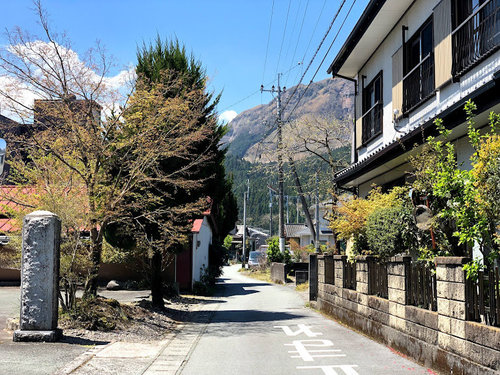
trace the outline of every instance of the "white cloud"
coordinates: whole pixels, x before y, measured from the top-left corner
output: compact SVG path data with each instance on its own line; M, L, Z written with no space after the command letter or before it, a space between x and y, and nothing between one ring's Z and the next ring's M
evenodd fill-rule
M228 111L224 111L220 116L219 114L219 120L224 123L228 123L230 122L238 115L236 111L232 110L226 110Z
M64 61L64 67L69 86L79 90L91 92L99 85L101 88L96 99L103 107L105 113L109 111L111 107L117 107L129 93L135 79L135 69L132 65L112 76L101 77L98 71L92 68L99 66L91 59L82 59L75 51L60 45L56 45ZM19 61L24 60L30 67L31 72L37 81L46 82L48 87L53 86L56 92L62 92L58 81L45 73L52 71L60 73L62 68L58 62L58 57L54 45L41 41L35 41L31 43L2 47ZM0 95L0 107L3 114L16 120L22 118L23 107L31 108L35 99L47 99L47 92L39 90L36 85L31 85L25 80L21 80L8 72L0 71L0 92L7 93L16 100L5 100L5 95Z

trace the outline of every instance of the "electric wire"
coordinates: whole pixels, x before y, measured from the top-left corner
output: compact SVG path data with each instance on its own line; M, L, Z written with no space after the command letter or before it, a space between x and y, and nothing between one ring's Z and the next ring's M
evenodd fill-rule
M286 18L285 23L285 27L284 27L282 39L279 53L278 58L275 75L277 75L279 67L282 51L283 46L286 32L289 15L290 8L291 4L291 0L289 0L289 1Z
M307 46L305 50L304 54L301 61L303 62L304 61L311 44L317 28L322 15L326 5L327 0L324 0L321 10L317 19ZM298 73L295 77L294 81L297 81L299 75ZM301 75L303 72L303 67L300 73Z
M289 113L286 121L284 122L288 121L307 91L312 83L314 79L329 53L331 49L342 29L347 19L351 12L356 1L357 0L354 0L351 5L340 26L335 36L320 63L312 77L310 81L300 96L292 109Z
M267 41L265 58L264 65L263 73L262 78L262 83L264 80L267 62L269 46L271 31L273 15L274 5L274 0L273 0L272 4L270 20L269 25Z
M299 86L307 73L322 46L333 26L344 5L346 1L347 0L343 0L334 17L327 30L315 52L304 72L301 77L298 83L295 87L292 93L289 97L282 109L282 112L284 112L287 106L297 91Z
M302 2L302 0L299 0L299 4L296 11L292 28L290 32L290 36L289 36L284 57L284 62L288 61L287 58L289 54L291 45L292 45L292 40L294 37L295 32L298 18L299 18L299 13L301 8Z
M291 61L292 61L292 66L295 62L295 58L297 50L300 40L307 11L309 4L309 0L307 0L301 24L298 35L296 44L294 49L293 54ZM287 75L285 79L285 86L288 81L289 75Z

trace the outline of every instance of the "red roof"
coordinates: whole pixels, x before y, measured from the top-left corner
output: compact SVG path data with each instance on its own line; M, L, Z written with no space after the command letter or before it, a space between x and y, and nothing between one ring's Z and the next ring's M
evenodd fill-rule
M193 223L192 229L191 231L195 233L199 233L200 230L204 219L195 219Z
M17 202L24 200L26 196L34 193L34 189L30 187L10 185L6 185L4 186L0 186L0 213L4 213L10 210L18 211L22 210L22 206ZM0 218L0 232L5 233L18 231L22 228L18 228L16 224L14 219L8 218Z
M14 220L12 219L0 219L0 233L4 233L15 232L19 230L21 230L12 224L14 224Z

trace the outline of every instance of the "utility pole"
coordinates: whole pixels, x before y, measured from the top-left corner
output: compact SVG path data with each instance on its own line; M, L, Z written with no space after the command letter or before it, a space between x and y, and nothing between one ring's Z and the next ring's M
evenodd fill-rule
M318 172L316 172L316 208L315 213L316 227L315 235L316 233L315 244L315 252L318 253L320 249L320 235L319 214L319 187Z
M279 201L278 199L279 207L279 244L281 253L285 251L284 215L284 211L283 176L283 172L282 147L283 149L282 140L282 122L281 99L281 93L285 92L286 88L281 89L280 82L281 73L278 73L278 82L277 88L273 85L270 90L265 90L263 85L261 85L261 92L266 92L277 93L277 117L276 121L277 125L277 147L278 169L278 189Z
M244 191L244 197L243 218L243 228L242 249L242 268L245 268L246 262L246 234L247 230L246 225L246 209L247 199L249 195L249 181L247 178L247 191Z

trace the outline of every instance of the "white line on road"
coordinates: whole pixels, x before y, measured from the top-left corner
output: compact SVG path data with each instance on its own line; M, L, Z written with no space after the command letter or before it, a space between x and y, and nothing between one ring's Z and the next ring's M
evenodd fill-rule
M321 369L325 375L339 375L337 371L335 371L335 369L339 369L343 371L343 374L348 375L359 375L357 371L354 370L354 367L359 367L356 365L325 365L321 366L298 366L295 368L300 369Z
M298 324L298 330L294 331L288 326L274 326L274 328L281 328L287 336L296 336L302 333L306 334L309 337L314 337L318 336L323 335L323 333L317 332L312 332L311 329L313 327L303 324Z

